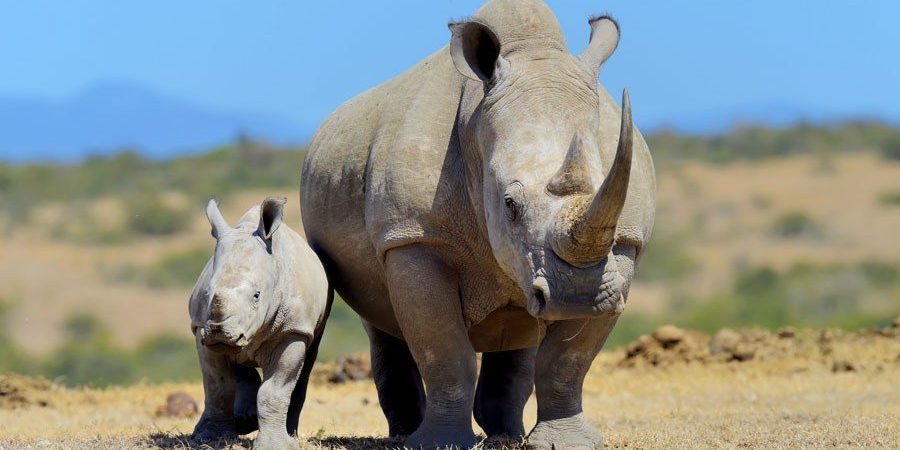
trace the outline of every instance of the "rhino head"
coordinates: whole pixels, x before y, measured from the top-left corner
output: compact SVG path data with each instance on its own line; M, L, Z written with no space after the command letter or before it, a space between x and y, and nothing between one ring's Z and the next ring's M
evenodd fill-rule
M211 349L223 353L234 353L251 344L264 326L276 314L279 298L276 290L276 260L272 253L272 241L283 219L283 208L286 200L268 198L258 207L254 207L246 213L237 227L231 227L223 217L215 201L210 199L206 211L216 243L211 276L208 287L204 293L207 303L205 322L200 330L201 343ZM252 217L259 215L258 224L252 223Z
M615 127L601 125L600 102L597 80L602 64L616 49L619 37L619 25L608 16L590 19L591 34L588 48L579 56L570 55L555 16L541 1L526 0L513 7L504 4L514 0L495 0L467 21L449 25L453 34L449 51L459 73L482 84L483 96L469 117L461 117L461 138L471 183L480 198L474 201L482 209L491 247L499 266L522 288L529 313L541 319L558 320L620 313L624 302L623 280L614 284L617 274L612 251L617 225L625 200L631 172L633 129L628 94L624 91L617 144L602 132ZM599 148L605 136L608 145L617 145L614 160L604 162Z

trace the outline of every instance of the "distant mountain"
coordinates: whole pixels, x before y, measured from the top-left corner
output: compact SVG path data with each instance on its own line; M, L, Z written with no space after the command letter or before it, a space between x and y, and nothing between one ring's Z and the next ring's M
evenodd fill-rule
M74 98L57 102L29 99L0 97L0 161L13 162L42 160L69 161L92 155L113 153L125 147L134 149L149 157L160 158L191 151L205 150L213 146L233 141L237 135L243 134L278 144L303 143L311 136L313 129L275 116L234 112L222 112L158 93L135 85L116 83L107 83L92 87Z
M203 151L217 145L232 142L240 134L279 145L305 143L316 129L311 125L295 123L280 117L242 112L226 112L198 105L139 86L121 83L106 83L97 85L74 97L63 101L51 101L0 96L0 162L47 161L75 161L91 155L108 154L128 148L152 158L162 158L197 151ZM874 119L898 124L900 118L856 115L782 103L762 102L758 104L708 110L675 112L665 109L636 116L636 122L645 133L667 130L689 134L707 135L725 133L737 126L750 124L766 126L784 127L803 122L818 124L854 119Z

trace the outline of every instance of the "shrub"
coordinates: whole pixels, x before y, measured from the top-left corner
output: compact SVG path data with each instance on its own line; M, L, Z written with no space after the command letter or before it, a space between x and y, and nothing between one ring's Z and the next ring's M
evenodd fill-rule
M211 256L211 251L201 248L172 253L165 255L148 269L145 275L146 284L150 287L155 288L182 287L192 287Z
M80 314L68 319L65 324L67 343L55 352L44 364L42 370L50 379L58 379L64 384L71 386L80 385L89 385L102 386L112 384L124 384L132 382L135 378L135 370L126 352L113 346L109 332L97 318L88 315Z
M801 211L790 211L776 218L771 227L771 231L775 236L783 238L793 238L807 236L817 236L821 234L821 228L816 222L805 213Z
M157 196L151 195L132 199L127 204L128 227L133 231L140 234L158 236L175 234L185 228L190 216L184 210L167 205Z
M681 244L685 240L670 236L655 236L642 256L640 263L637 268L637 281L660 282L678 280L694 272L698 266L697 262L688 255Z
M193 343L175 336L165 335L150 338L143 341L132 352L115 345L106 327L96 318L90 315L78 314L68 319L65 324L67 342L40 365L40 374L69 386L87 385L98 386L129 384L143 378L152 382L196 380L200 375L199 365Z
M98 244L102 245L126 242L128 238L126 231L122 229L120 224L112 224L98 219L83 204L75 203L68 206L63 214L64 218L58 222L50 226L50 234L51 238L82 244Z
M799 264L780 274L767 267L752 268L739 273L730 291L706 298L683 302L687 307L676 317L676 322L685 326L712 332L723 326L757 326L773 329L788 325L817 327L826 326L838 326L853 329L866 326L885 325L900 312L896 305L866 306L865 298L888 299L900 284L900 268L894 265L878 262L865 262L857 264L838 264L821 266L805 264Z
M900 136L892 136L881 146L882 154L886 159L896 161L900 161Z
M318 360L331 360L343 355L356 353L369 350L368 339L357 315L339 296L335 295L335 297L318 355Z
M152 382L183 381L199 379L201 374L195 346L193 342L173 335L161 335L144 341L134 350L133 355L138 375L142 378Z
M878 286L891 286L900 283L900 268L891 264L878 261L867 261L860 263L859 268L866 277L873 283Z
M882 194L879 198L879 204L886 206L900 206L900 192L891 192Z
M66 322L64 326L67 338L71 341L82 342L87 342L106 339L107 330L100 320L93 316L86 314L77 314L70 317Z

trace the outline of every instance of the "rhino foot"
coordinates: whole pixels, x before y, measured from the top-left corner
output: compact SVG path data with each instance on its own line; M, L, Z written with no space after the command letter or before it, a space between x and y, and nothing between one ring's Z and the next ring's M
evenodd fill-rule
M460 449L470 449L476 446L479 442L471 428L465 429L429 427L423 424L418 430L408 437L404 444L404 448L415 449L443 449L447 448Z
M196 426L192 435L192 439L201 442L206 442L217 441L223 439L229 439L237 437L238 434L233 420L216 420L203 416Z
M559 450L563 449L580 450L593 450L603 447L603 436L586 419L582 413L571 417L538 422L527 438L526 450Z
M253 450L296 450L300 448L299 442L285 432L279 433L269 433L261 432L257 437L253 444Z

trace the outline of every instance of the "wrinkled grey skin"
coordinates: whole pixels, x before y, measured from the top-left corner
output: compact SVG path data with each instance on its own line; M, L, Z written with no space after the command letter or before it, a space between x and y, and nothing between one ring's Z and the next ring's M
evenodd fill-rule
M206 441L248 433L260 429L253 448L261 450L299 448L296 435L309 377L330 306L331 292L321 263L303 238L282 222L285 199L269 199L245 212L235 227L231 227L222 216L215 201L211 200L206 209L216 243L215 254L206 265L191 294L189 309L203 376L206 407L193 433L195 439ZM260 380L256 367L262 368L264 378Z
M304 225L311 245L322 259L336 289L364 321L370 340L376 385L391 435L407 435L408 447L471 446L477 442L471 426L472 415L489 436L523 436L522 409L534 386L537 392L538 422L528 437L529 448L598 448L603 438L583 416L581 391L584 376L624 307L636 263L650 237L655 209L655 177L651 157L641 134L633 130L626 94L623 112L596 81L603 62L613 53L619 38L618 25L607 17L591 19L591 43L581 56L571 56L553 13L538 0L493 0L467 21L451 24L452 43L403 74L347 102L326 120L314 137L303 168L301 189ZM476 372L476 352L484 352L481 373Z

